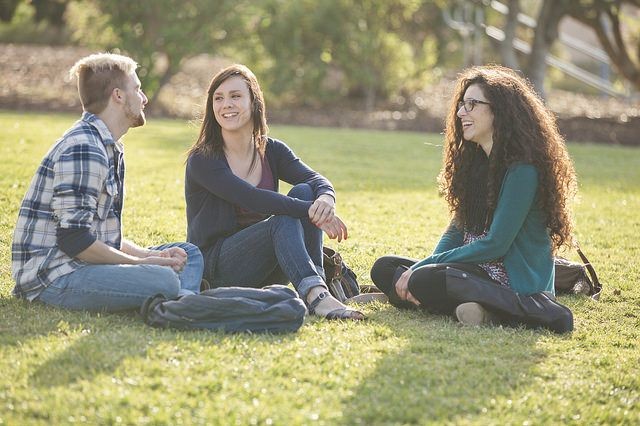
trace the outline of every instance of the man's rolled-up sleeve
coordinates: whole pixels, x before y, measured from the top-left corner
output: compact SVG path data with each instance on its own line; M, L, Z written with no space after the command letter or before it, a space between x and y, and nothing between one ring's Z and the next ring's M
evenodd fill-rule
M85 144L78 143L72 145L62 153L54 168L53 192L51 206L55 216L57 227L56 232L58 245L61 250L72 258L90 246L97 239L92 230L92 224L98 208L98 200L109 171L108 161L103 152L95 147Z

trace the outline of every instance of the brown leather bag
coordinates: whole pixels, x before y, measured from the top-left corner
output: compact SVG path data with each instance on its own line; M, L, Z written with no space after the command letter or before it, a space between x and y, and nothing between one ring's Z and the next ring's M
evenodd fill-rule
M344 302L348 299L360 294L360 290L355 273L345 264L340 254L334 250L328 247L323 247L323 265L326 277L326 282L330 293L339 301Z

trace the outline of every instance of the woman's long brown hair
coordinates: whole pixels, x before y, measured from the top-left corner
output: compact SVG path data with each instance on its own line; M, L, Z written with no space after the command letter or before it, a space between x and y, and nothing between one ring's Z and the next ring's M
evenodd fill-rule
M462 100L468 87L474 84L479 86L486 98L493 113L493 144L488 163L484 225L488 226L492 219L503 178L508 167L516 163L531 163L537 170L539 176L537 199L546 215L546 222L554 249L571 244L573 224L570 204L576 192L577 186L575 172L563 138L559 133L554 114L547 109L530 84L511 69L499 66L482 66L471 68L462 73L457 82L446 123L443 167L439 176L440 189L447 201L458 226L468 230L468 225L474 223L473 213L467 208L474 198L473 175L472 163L477 162L477 155L485 155L478 145L464 140L461 121L457 116L458 102Z

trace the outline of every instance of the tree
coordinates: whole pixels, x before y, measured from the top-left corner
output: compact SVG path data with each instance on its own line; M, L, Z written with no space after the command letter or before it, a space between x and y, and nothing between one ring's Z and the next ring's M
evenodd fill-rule
M634 85L636 89L640 90L640 41L638 23L636 22L634 37L627 39L623 36L621 21L623 5L640 7L640 0L603 0L581 1L575 0L576 6L569 11L571 16L589 26L595 31L600 43L618 72ZM631 45L635 43L635 54L631 52Z
M421 56L422 46L412 47L401 34L401 29L418 9L419 3L409 0L390 2L382 2L375 0L359 0L349 4L345 11L346 18L342 20L341 32L348 36L334 45L336 59L349 78L350 92L363 96L366 110L372 110L378 97L387 98L389 94L397 92L411 83L425 67L418 60Z
M175 74L179 71L182 61L190 56L201 53L219 54L224 51L230 40L243 35L242 17L246 16L242 8L248 3L242 0L140 0L125 2L118 0L81 0L75 3L73 24L76 31L76 39L80 42L102 48L122 50L133 57L141 66L139 74L146 92L153 102L161 87Z
M546 75L546 58L553 44L558 37L558 29L560 21L567 12L570 0L544 0L539 10L530 53L525 67L521 67L513 45L517 34L518 16L520 9L520 0L510 0L508 3L509 11L506 17L505 29L504 31L505 37L499 49L502 64L514 69L522 69L533 85L540 96L544 98L544 83Z
M35 10L35 14L34 18L37 23L45 20L49 22L51 25L59 27L63 26L65 22L64 16L69 0L30 0Z
M59 27L64 26L64 15L67 5L70 0L0 0L0 21L7 22L11 22L18 6L21 3L31 4L35 11L34 18L36 22L47 21L52 25Z
M518 59L514 48L513 47L513 42L516 37L518 19L518 15L520 12L520 5L519 0L509 0L507 3L509 10L506 19L504 31L505 37L504 41L500 46L500 55L502 59L502 64L513 69L517 69L519 66Z
M16 11L17 7L21 0L2 0L0 3L0 21L5 22L11 22Z
M567 12L570 0L544 0L537 19L537 23L526 73L539 94L543 99L545 96L544 83L546 75L546 58L550 50L552 45L558 37L558 29L560 21Z
M328 101L344 88L326 85L327 77L333 70L334 55L333 46L340 37L340 30L342 15L340 10L334 7L332 1L318 3L312 0L286 1L278 0L268 0L263 3L259 17L254 23L248 43L249 60L260 75L266 89L270 92L268 98L286 103L302 105Z
M558 26L563 16L570 16L586 24L594 30L599 40L614 66L622 76L631 82L635 87L640 89L640 40L637 34L629 40L623 36L621 22L622 8L625 4L640 7L640 0L544 0L540 8L531 51L525 71L527 75L540 95L544 97L544 82L546 74L546 57L552 45L558 37ZM500 49L503 64L515 69L520 68L513 46L517 21L517 12L520 6L519 0L509 0L510 11L505 26L505 40ZM635 58L630 52L629 43L637 43Z
M279 95L282 100L303 104L318 102L325 103L335 98L347 96L364 101L365 108L371 110L378 99L387 99L389 95L422 82L437 58L437 45L423 26L417 36L407 28L417 28L416 18L428 23L425 11L433 11L423 2L412 0L381 1L371 0L299 0L295 1L269 0L264 3L263 12L255 28L254 36L261 49L263 68L271 90Z

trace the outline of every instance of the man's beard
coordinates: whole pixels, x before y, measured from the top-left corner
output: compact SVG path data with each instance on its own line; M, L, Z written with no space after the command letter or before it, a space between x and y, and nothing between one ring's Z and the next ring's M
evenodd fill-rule
M146 118L144 112L142 110L137 114L133 112L131 106L128 101L125 105L125 116L129 121L131 129L132 128L143 126L146 122Z

